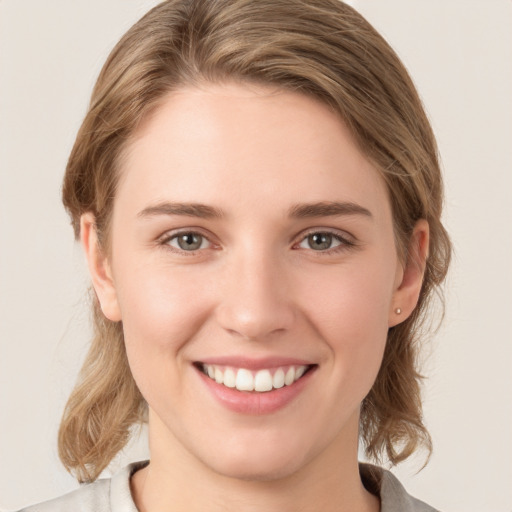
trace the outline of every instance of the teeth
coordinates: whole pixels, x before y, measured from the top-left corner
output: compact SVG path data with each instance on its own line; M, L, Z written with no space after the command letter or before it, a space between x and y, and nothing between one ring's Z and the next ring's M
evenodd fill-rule
M298 366L280 367L275 370L264 369L255 372L242 368L238 369L204 364L202 369L204 373L217 382L231 388L235 388L240 391L244 391L267 392L273 389L278 389L292 384L304 375L307 369L305 365Z
M235 388L236 384L236 377L235 372L231 369L229 368L225 370L223 384L228 387L233 388Z
M256 374L254 381L254 387L255 391L260 392L270 391L273 386L273 381L272 376L268 370L259 370Z
M290 385L294 382L295 376L295 369L292 367L290 367L285 376L285 385Z
M300 367L298 367L295 374L295 380L299 379L304 373L306 369L305 365Z
M237 372L235 388L241 391L254 391L254 379L251 372L245 369L241 369Z
M273 377L273 387L277 389L282 388L285 384L285 376L284 372L282 368L279 368L275 373Z

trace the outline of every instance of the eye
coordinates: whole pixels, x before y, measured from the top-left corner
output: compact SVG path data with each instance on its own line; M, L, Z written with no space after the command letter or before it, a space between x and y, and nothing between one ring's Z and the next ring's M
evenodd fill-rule
M189 252L195 251L209 247L210 243L204 236L198 233L194 232L182 232L169 237L164 242L164 243L176 249Z
M300 248L309 249L316 251L327 251L342 246L351 245L353 244L339 236L329 232L312 232L305 237L298 245Z

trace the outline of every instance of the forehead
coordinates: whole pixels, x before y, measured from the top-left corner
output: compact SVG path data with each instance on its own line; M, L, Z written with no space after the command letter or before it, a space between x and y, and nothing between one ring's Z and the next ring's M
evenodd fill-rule
M292 203L323 201L355 201L379 215L390 214L385 185L379 173L360 151L341 118L326 105L305 95L280 89L246 84L224 84L180 89L169 94L139 128L125 152L116 202L128 201L135 207L143 208L149 202L168 200L198 202L217 205L261 209L261 205L285 209Z

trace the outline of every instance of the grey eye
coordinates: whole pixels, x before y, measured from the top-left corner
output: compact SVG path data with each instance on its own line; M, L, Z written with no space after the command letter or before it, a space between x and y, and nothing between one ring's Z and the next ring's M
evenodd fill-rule
M194 251L203 248L207 245L206 239L201 235L197 233L189 232L191 233L182 233L173 237L168 243L172 246L178 248L184 251Z
M341 241L337 239L334 235L326 232L319 232L315 233L311 233L301 242L300 247L303 248L308 248L317 251L324 251L340 245L341 245Z

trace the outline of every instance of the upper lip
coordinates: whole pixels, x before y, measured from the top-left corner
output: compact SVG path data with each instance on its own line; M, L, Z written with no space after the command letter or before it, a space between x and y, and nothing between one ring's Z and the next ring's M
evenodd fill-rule
M209 357L195 362L201 364L233 367L238 368L242 368L255 371L263 369L275 368L285 366L310 366L314 364L313 362L299 358L275 356L256 358L252 358L245 356L219 356L215 357Z

